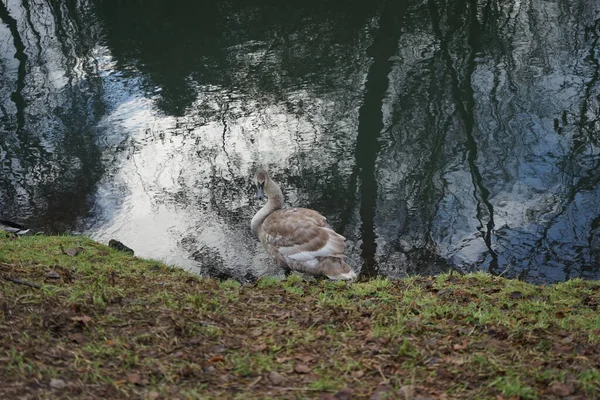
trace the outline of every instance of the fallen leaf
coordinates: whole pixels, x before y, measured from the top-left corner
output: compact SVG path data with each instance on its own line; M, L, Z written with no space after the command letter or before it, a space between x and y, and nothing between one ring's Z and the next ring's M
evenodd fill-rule
M553 348L553 352L557 354L568 354L572 352L573 348L572 346L566 345L562 345L558 343L554 343Z
M325 393L321 395L320 400L337 400L335 396L329 393Z
M285 380L285 377L279 373L275 371L271 371L269 374L269 379L273 384L274 385L278 386L282 384Z
M67 386L64 380L60 379L51 379L49 384L50 386L51 387L57 389L62 389L66 387Z
M127 376L127 381L132 384L134 384L138 386L143 386L147 384L148 380L144 378L141 377L139 373L132 373Z
M358 379L364 376L364 371L360 370L356 370L358 371L353 371L351 374L352 377Z
M180 358L184 357L184 355L183 351L180 350L176 352L171 356L174 358Z
M148 399L151 400L156 400L161 395L157 392L155 391L151 391L153 392L148 393Z
M339 392L334 395L335 399L340 400L351 400L352 398L352 392L350 388L344 387L346 388L342 388Z
M71 317L71 321L72 320L76 322L80 322L87 325L91 320L92 322L92 318L84 314L83 314L80 316Z
M389 381L382 381L378 386L375 392L370 398L370 400L381 400L389 398L388 394L390 394L393 390L392 386L389 383Z
M77 248L68 248L63 250L63 253L70 256L75 256L84 250L80 247Z
M448 361L453 364L459 366L463 365L467 362L462 358L450 358Z
M311 370L311 368L306 365L302 364L298 364L294 367L294 371L297 373L302 374L306 374L310 372Z
M193 373L194 372L190 365L186 365L179 371L179 375L182 377L186 378L190 377Z
M268 346L264 343L262 343L252 347L253 351L255 352L259 352L265 350L267 347Z
M406 400L411 399L413 398L414 392L414 386L410 385L405 385L398 389L397 393L400 399Z
M283 357L278 357L276 358L276 362L281 364L282 363L286 362L292 359L289 357L285 357L285 356Z
M575 388L574 384L570 382L564 383L557 381L555 381L550 384L549 389L553 394L560 397L564 397L572 394L575 392Z
M76 333L68 335L69 339L74 342L80 344L84 344L87 342L87 338L81 333Z
M249 388L251 388L257 384L258 382L262 380L262 376L259 376L249 384L248 385Z
M137 384L140 382L141 378L139 374L138 373L134 373L127 376L127 380L128 382L133 384Z
M227 349L227 347L219 345L214 345L212 349L212 352L217 353L222 353L226 351Z
M314 360L315 358L314 356L306 354L302 355L296 355L294 358L305 363L307 363Z
M468 341L465 341L461 344L454 344L453 347L454 350L463 350L467 349L468 345Z
M209 362L213 363L220 362L224 362L225 360L223 356L221 355L215 355L209 359Z
M570 336L563 338L561 342L564 344L572 343L574 339L574 335L570 335Z

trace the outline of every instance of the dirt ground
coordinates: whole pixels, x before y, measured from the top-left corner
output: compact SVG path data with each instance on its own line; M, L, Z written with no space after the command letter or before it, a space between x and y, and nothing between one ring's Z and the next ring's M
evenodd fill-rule
M308 282L293 276L284 281L266 277L251 285L197 277L153 261L144 260L118 252L84 238L64 237L13 238L0 236L0 397L4 399L94 399L98 398L189 399L523 399L600 399L600 283L576 280L550 286L536 286L482 274L459 276L417 277L394 281L382 279L352 283L317 281Z

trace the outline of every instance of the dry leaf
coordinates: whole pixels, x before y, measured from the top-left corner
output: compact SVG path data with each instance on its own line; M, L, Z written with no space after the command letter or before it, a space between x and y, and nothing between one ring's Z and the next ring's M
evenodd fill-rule
M220 362L224 362L225 360L223 356L221 355L215 355L209 359L209 362L213 363Z
M358 379L364 376L364 371L360 370L356 370L358 371L353 371L351 374L352 377Z
M87 342L87 338L81 333L76 333L68 335L69 339L74 342L79 344L83 344Z
M269 379L273 384L274 385L278 386L282 384L285 380L285 377L279 373L275 371L271 371L269 374Z
M324 393L323 395L322 393L320 400L337 400L335 396L329 393Z
M138 373L134 373L127 376L127 380L128 382L133 384L137 384L140 382L141 378L139 374Z
M84 314L83 314L80 316L71 317L71 321L72 320L76 322L80 322L87 325L91 320L92 322L92 318Z
M254 346L253 347L253 351L255 352L259 352L264 350L268 347L267 346L265 343L261 343L261 344Z
M415 389L413 385L405 385L400 388L397 392L398 395L400 399L406 400L411 399L413 398L414 390Z
M310 372L311 370L311 368L306 365L302 364L298 364L294 367L294 371L297 373L302 374L306 374Z
M461 344L454 344L453 347L454 350L463 350L467 349L468 345L468 343L469 342L465 341Z
M65 255L74 256L84 251L84 248L80 247L74 248L69 248L65 249L61 247L62 251Z
M148 399L151 400L155 400L159 398L160 394L158 392L154 391L153 391L149 393L148 394Z
M510 297L513 299L521 299L523 296L522 292L516 291L514 291L510 293Z
M300 355L296 355L294 358L305 363L307 363L314 360L315 358L314 356L307 354L302 355L302 354Z
M144 378L141 377L139 373L132 373L127 376L127 381L132 384L138 385L139 386L143 386L147 384L148 380Z
M49 384L50 386L51 387L57 389L62 389L66 387L67 386L64 380L60 379L51 379Z
M342 388L338 393L337 392L334 396L336 400L351 400L352 398L352 392L350 388L344 387L346 388Z
M555 381L550 384L549 389L553 394L560 397L564 397L573 394L575 391L575 386L570 382L564 383L557 381Z

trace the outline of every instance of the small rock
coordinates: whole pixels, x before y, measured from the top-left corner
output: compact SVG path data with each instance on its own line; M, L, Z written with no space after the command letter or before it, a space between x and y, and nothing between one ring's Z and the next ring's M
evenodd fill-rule
M60 273L59 275L55 270L51 270L46 274L46 278L51 279L61 279Z
M62 389L66 387L67 386L64 380L60 379L51 379L49 386L56 389Z
M282 384L285 380L285 377L279 373L275 371L271 371L269 374L269 379L273 384L274 385L278 386Z
M128 253L132 255L134 255L134 251L130 248L125 245L121 242L114 239L111 239L108 244L108 246L117 250L120 251Z

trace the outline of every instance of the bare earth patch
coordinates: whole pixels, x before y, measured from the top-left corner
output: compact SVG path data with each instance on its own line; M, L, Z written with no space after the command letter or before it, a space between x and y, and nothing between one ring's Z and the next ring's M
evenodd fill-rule
M485 275L418 277L395 281L381 279L351 284L331 282L306 282L294 276L282 281L266 277L253 286L197 277L154 261L138 259L81 237L23 237L18 239L2 235L0 245L0 398L17 398L272 399L500 399L539 398L600 399L600 283L578 280L542 287Z

